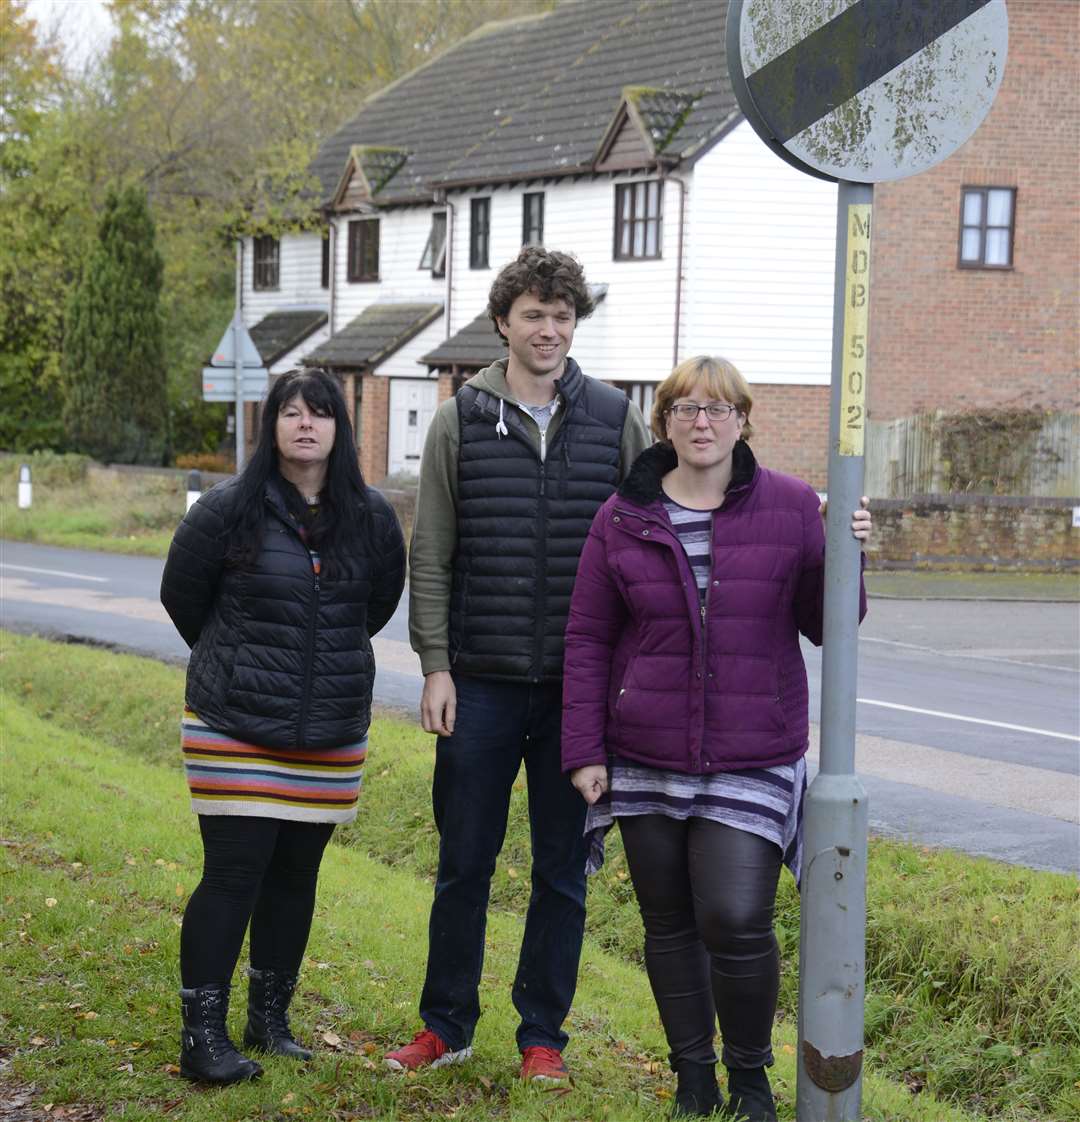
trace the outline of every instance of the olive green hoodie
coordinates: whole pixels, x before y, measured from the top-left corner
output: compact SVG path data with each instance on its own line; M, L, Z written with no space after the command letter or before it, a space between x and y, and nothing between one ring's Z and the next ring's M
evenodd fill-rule
M459 426L456 400L451 398L439 407L429 429L424 446L409 557L410 589L409 623L411 644L420 657L423 674L450 669L448 632L453 564L458 538L458 472ZM540 430L531 414L516 402L506 382L507 359L500 359L474 376L467 384L483 390L521 410L526 429L534 435L538 452L540 448ZM640 410L632 402L626 415L621 438L619 477L623 479L636 458L652 442ZM549 443L561 425L563 413L560 403L553 412L546 437Z

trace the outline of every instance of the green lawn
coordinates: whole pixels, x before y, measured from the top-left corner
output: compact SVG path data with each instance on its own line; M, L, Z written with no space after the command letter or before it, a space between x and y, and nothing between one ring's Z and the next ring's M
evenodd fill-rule
M271 1060L260 1084L214 1091L193 1089L176 1077L178 922L199 870L199 848L175 744L183 674L159 663L1 633L0 672L4 691L0 970L0 1047L12 1064L0 1070L0 1098L31 1094L43 1119L45 1103L80 1104L123 1118L382 1118L661 1119L669 1111L672 1085L655 1010L640 966L640 927L617 845L603 874L591 883L589 930L567 1057L577 1081L570 1095L529 1091L515 1081L514 1016L509 997L529 869L522 792L516 792L510 835L496 878L476 1054L471 1064L403 1080L383 1072L379 1054L414 1031L435 845L429 810L431 739L406 722L383 716L373 727L362 814L327 852L314 930L296 1004L298 1033L317 1047L316 1061L305 1069ZM1062 878L877 841L870 857L865 1118L876 1120L998 1118L1019 1122L1080 1118L1080 1013L1076 882ZM785 953L785 982L774 1075L784 1120L794 1117L794 1027L797 897L785 876L778 926Z
M0 455L0 537L66 547L163 557L186 507L186 483L174 476L124 473L99 466L83 456L37 453L28 456ZM30 463L33 483L31 508L22 511L17 505L17 487L19 464Z

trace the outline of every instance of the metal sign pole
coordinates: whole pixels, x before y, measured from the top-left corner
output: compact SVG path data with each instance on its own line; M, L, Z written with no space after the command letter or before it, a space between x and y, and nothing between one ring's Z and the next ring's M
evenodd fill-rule
M851 512L858 507L863 485L870 284L872 185L839 182L838 193L826 547L820 770L807 793L804 817L804 861L801 890L799 1036L797 1114L799 1122L857 1120L861 1117L868 799L854 770L860 549L850 532Z
M727 19L727 58L732 87L749 124L778 156L808 174L838 181L838 190L826 564L820 772L807 793L804 818L797 1114L799 1122L843 1122L860 1116L864 985L867 798L854 772L856 668L860 551L848 528L862 491L866 401L872 184L919 174L948 157L970 137L991 108L1004 72L1009 32L1004 0L730 0Z
M235 383L235 436L236 442L235 463L237 474L243 469L245 458L244 374L244 357L242 343L242 321L241 317L243 276L243 242L239 241L237 251L236 280L235 284L236 290L232 328Z

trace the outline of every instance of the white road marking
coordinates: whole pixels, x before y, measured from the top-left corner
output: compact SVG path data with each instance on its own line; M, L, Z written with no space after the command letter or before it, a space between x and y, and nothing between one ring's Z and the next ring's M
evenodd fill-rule
M0 561L0 568L38 574L64 577L84 581L100 583L109 583L109 578L87 575L61 570L23 566Z
M960 658L1022 666L1045 670L1062 671L1073 674L1080 674L1080 668L1027 661L1009 657L981 654L964 651L949 651L918 644L860 635L859 643L877 643L926 653L941 657ZM1070 655L1074 652L1067 649L1050 649L1038 653Z
M967 716L929 709L865 698L856 698L858 703L946 719L972 723L1066 740L1080 742L1080 736L1027 726Z

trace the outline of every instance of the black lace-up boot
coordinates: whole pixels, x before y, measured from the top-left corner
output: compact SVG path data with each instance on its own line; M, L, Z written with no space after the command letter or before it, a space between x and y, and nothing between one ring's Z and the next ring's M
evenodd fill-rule
M728 1069L729 1110L736 1122L777 1122L777 1116L774 1096L764 1067L749 1069Z
M182 1020L180 1071L185 1078L196 1081L219 1084L229 1084L257 1078L262 1074L261 1066L241 1054L229 1038L226 1027L230 986L223 984L181 990Z
M672 1118L708 1117L718 1113L723 1107L724 1103L716 1081L715 1065L686 1060L674 1062L673 1067L677 1077L677 1086L672 1113Z
M287 1010L297 983L297 976L267 969L259 970L249 968L248 1021L244 1036L245 1046L268 1053L303 1060L311 1060L312 1052L298 1044L291 1031Z

